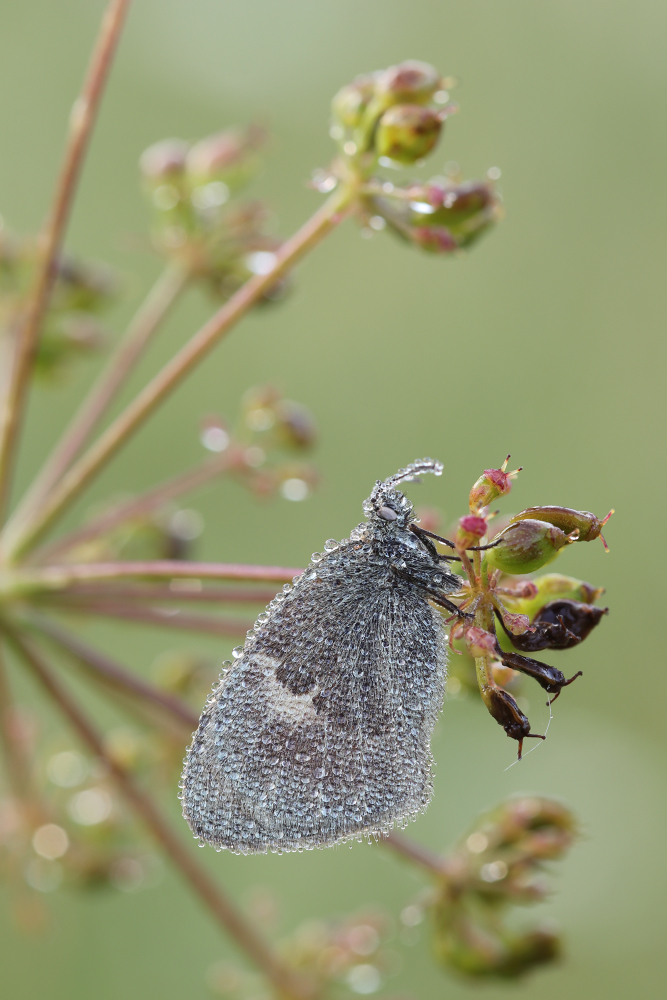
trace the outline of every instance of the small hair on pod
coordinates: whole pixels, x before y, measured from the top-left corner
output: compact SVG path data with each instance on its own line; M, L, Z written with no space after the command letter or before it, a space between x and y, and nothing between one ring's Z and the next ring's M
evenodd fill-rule
M283 852L332 846L353 838L376 838L396 825L402 826L426 808L432 793L430 737L444 698L447 646L443 617L435 605L459 611L446 597L462 584L430 542L410 528L414 506L395 486L427 472L441 475L443 466L426 458L377 483L363 506L367 519L340 542L329 539L300 576L272 601L235 655L206 704L186 758L181 788L184 815L198 840L236 853Z

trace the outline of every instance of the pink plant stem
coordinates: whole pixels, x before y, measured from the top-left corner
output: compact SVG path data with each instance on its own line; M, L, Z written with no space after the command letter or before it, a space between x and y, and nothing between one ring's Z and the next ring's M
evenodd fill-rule
M167 628L226 637L233 636L243 636L252 626L252 621L217 618L210 616L183 613L178 609L166 609L139 607L116 601L91 601L87 600L69 608L74 613L82 613L134 622L155 627Z
M88 581L115 580L129 578L145 578L234 580L238 581L287 583L304 571L300 568L290 568L236 564L191 562L174 560L68 564L14 571L11 575L9 586L11 594L18 596L52 590L62 590L73 584Z
M147 491L118 504L93 519L79 528L34 553L34 561L47 562L76 546L107 533L117 526L137 517L148 515L170 500L195 490L228 471L241 461L240 449L230 448L230 452L209 459L187 472L179 474Z
M381 838L381 843L410 861L428 870L430 874L435 874L442 878L447 876L447 861L435 853L397 832L393 831Z
M198 715L187 703L178 698L163 691L139 677L105 654L92 647L55 623L41 616L31 619L30 625L46 636L57 646L95 675L101 677L120 690L157 706L168 713L176 720L190 731L196 729L198 722Z
M82 710L56 678L34 644L25 639L7 622L3 622L3 628L9 640L67 719L79 737L97 757L105 763L127 801L144 822L171 860L227 933L271 982L280 996L292 1000L314 1000L318 993L307 979L288 967L269 947L231 902L220 887L215 886L208 872L200 866L171 829L144 789L137 785L130 773L106 752L104 741Z
M193 590L157 585L99 585L92 584L71 585L67 590L43 595L52 602L56 600L63 606L87 600L147 601L153 603L162 603L243 604L267 605L276 595L276 588L233 589L212 587Z
M42 323L47 308L54 279L57 259L63 239L88 143L97 115L108 74L131 0L110 0L105 12L81 93L75 102L70 117L69 134L52 206L41 240L41 257L25 318L18 333L8 391L0 417L0 524L9 498L15 454Z
M40 506L86 443L174 303L187 285L188 276L182 269L168 266L162 273L130 323L125 336L78 410L68 428L51 454L17 511L17 517L26 516Z
M305 253L317 245L352 209L357 192L342 186L320 208L277 252L274 266L270 272L251 277L176 354L61 479L35 516L15 524L3 543L10 559L14 561L31 548L74 499L186 376L203 360L221 339Z

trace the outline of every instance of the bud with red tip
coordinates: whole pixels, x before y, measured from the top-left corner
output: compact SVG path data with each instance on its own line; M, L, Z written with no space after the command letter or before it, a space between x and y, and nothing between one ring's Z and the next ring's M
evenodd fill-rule
M407 60L397 65L392 66L378 74L375 83L375 91L379 99L384 99L388 105L409 102L419 104L428 103L442 86L442 77L435 67L427 63L416 60Z
M467 515L460 518L455 541L458 549L467 549L479 545L481 538L487 533L487 522L484 517L473 515Z
M509 454L500 469L486 469L470 490L469 501L470 510L474 512L489 505L500 497L510 492L513 478L522 470L519 468L508 473L506 469L510 457Z
M521 574L533 572L554 559L562 547L576 540L576 531L568 536L559 528L547 522L531 519L518 521L512 524L502 532L498 544L487 553L487 560L490 565L508 574Z

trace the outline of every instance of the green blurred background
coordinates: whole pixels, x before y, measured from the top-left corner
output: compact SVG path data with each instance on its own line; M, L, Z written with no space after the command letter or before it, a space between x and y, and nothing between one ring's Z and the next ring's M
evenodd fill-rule
M207 411L234 415L246 387L268 381L314 410L322 433L315 458L324 478L321 488L307 503L259 503L235 486L223 483L192 501L207 522L198 557L302 565L327 537L342 537L360 518L360 504L375 479L426 453L443 459L446 473L411 494L456 518L478 473L510 453L524 470L503 509L553 502L615 515L607 530L610 556L597 543L567 552L557 569L606 585L611 614L583 648L567 653L567 671L584 668L584 677L557 702L548 744L507 772L515 747L472 699L447 703L435 737L436 799L411 832L425 844L441 849L464 831L478 811L519 790L564 797L580 817L584 835L555 876L556 896L542 908L565 928L568 952L563 963L516 985L477 987L476 996L657 998L665 987L664 659L658 600L664 557L651 551L664 494L664 298L667 64L664 58L667 8L650 0L468 1L339 0L335 3L202 0L136 0L103 107L68 239L71 250L111 262L124 276L126 298L115 318L119 331L159 267L148 246L136 161L146 145L171 134L194 139L237 121L266 120L275 134L266 169L254 186L279 212L281 234L290 233L320 201L303 182L331 156L327 114L332 93L356 74L407 58L428 60L461 82L454 95L462 107L429 165L433 174L454 158L469 177L499 165L507 219L471 253L450 261L409 250L384 233L365 241L349 221L300 267L290 298L245 320L90 490L82 507L114 490L138 490L201 457L197 419ZM141 893L55 894L50 928L38 936L21 936L3 905L0 915L1 991L7 998L166 1000L206 998L205 969L233 951L174 875L168 872L159 886ZM0 212L14 231L35 230L44 214L62 146L63 129L104 5L100 0L2 0L0 47ZM201 858L240 900L255 886L269 886L282 901L281 932L312 916L343 915L371 902L397 913L424 885L421 877L377 847L354 847L281 857L242 858L202 851ZM25 484L91 379L84 364L63 390L39 389L33 399L20 476ZM404 969L387 990L417 997L465 997L472 989L435 968L426 932L403 950ZM110 627L95 631L106 647L142 671L163 648L196 646L132 627L120 634ZM207 315L211 304L194 292L179 308L135 379L137 387ZM544 726L547 711L536 690L527 690L534 728ZM224 643L207 644L220 661L230 652Z

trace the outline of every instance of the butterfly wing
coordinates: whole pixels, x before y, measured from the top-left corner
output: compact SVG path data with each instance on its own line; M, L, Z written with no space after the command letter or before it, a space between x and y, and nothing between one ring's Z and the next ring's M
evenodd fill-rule
M443 698L446 670L444 637L440 616L419 592L399 579L391 579L354 553L339 551L306 572L292 592L276 602L238 659L208 701L187 757L182 784L183 812L196 836L207 843L239 853L294 850L332 845L354 837L381 832L412 817L426 806L432 792L430 737Z

